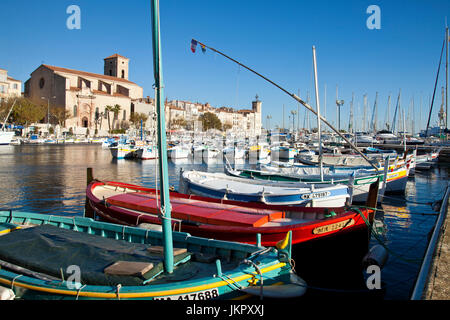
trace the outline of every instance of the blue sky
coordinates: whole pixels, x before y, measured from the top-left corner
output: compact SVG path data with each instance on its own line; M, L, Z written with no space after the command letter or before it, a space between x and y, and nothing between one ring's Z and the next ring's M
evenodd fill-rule
M446 15L450 17L450 1L436 0L345 1L257 0L162 0L160 4L164 83L166 97L235 108L248 108L257 93L263 103L263 123L271 114L271 126L282 124L282 110L284 105L286 127L290 111L298 108L297 103L278 89L226 59L210 51L203 54L200 49L194 55L190 50L190 40L194 38L225 53L262 74L305 99L308 91L314 106L314 90L312 72L312 45L316 46L321 110L331 122L336 122L336 86L339 86L339 98L345 101L341 111L341 127L347 127L349 116L349 102L355 94L354 115L356 129L361 128L363 109L363 93L368 95L367 121L371 116L376 92L378 92L378 124L387 120L387 96L391 94L390 120L400 91L402 91L401 105L414 121L415 129L425 127L444 35ZM2 0L0 19L3 40L0 52L0 67L9 70L9 76L25 81L41 63L99 73L103 73L103 59L115 52L130 58L130 80L144 87L144 95L153 96L153 78L151 46L150 1L134 0L123 1L111 0L56 0L22 1ZM81 30L70 30L66 28L67 7L74 4L81 8ZM369 30L365 21L371 16L365 12L369 5L379 5L381 12L381 30ZM445 70L443 64L433 109L437 113L441 104L441 87L445 82ZM300 108L300 126L304 123L305 108ZM316 126L316 120L310 116L312 127ZM325 84L327 96L326 107L324 103ZM432 124L436 124L436 116L432 116ZM409 110L414 98L414 110Z

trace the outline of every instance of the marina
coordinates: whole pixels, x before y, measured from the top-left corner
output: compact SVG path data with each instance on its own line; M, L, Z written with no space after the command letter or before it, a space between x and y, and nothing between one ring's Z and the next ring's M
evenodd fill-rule
M136 32L125 30L126 36L145 48L116 44L110 47L92 42L90 53L103 54L103 65L78 59L71 68L58 66L63 56L42 52L41 63L18 81L9 72L19 72L16 62L0 51L0 61L7 61L8 69L0 69L0 177L2 192L0 199L0 300L204 300L289 302L300 305L313 301L366 301L449 300L448 263L448 215L450 191L450 131L448 127L448 67L450 38L448 24L430 27L421 49L423 57L414 59L414 77L408 75L412 68L404 66L407 43L393 48L386 39L376 38L392 49L388 65L378 44L370 50L360 43L386 31L380 24L381 8L370 4L364 30L346 24L345 41L364 48L365 52L328 50L327 46L337 43L338 36L326 39L320 28L311 28L295 45L287 38L301 36L290 27L263 31L270 24L262 24L248 35L278 39L284 50L257 50L257 42L239 39L250 26L236 18L236 28L216 33L216 21L204 15L208 28L188 25L179 30L180 11L200 10L197 3L181 4L169 15L170 2L150 0L145 10L136 3L121 8L125 22L132 10ZM315 3L302 4L291 2L273 6L269 13L288 17L295 11L319 12ZM67 7L67 41L77 43L74 29L81 30L81 10L78 4ZM425 4L415 2L417 13L427 11L435 18L450 8L446 3L419 9ZM336 98L327 103L327 82L336 82ZM244 2L241 8L268 17L267 12ZM440 56L437 72L429 66L437 52ZM221 14L233 7L211 3ZM388 3L382 9L400 10L398 3ZM177 45L189 38L182 53ZM371 75L383 74L391 83ZM96 4L88 3L96 17ZM116 38L122 41L121 31L115 31ZM150 22L145 28L138 25L144 21ZM428 85L433 92L422 93ZM49 65L42 57L54 60ZM225 40L231 35L236 43Z
M1 164L0 169L2 181L10 187L5 192L1 208L21 212L33 212L52 215L56 212L63 217L83 216L85 211L86 183L86 168L93 168L95 178L107 181L119 181L155 189L157 181L155 177L155 160L123 159L113 159L108 149L101 148L101 144L80 144L56 145L35 145L5 146L0 151ZM447 164L437 162L430 170L419 172L408 179L404 195L387 195L379 207L381 211L376 213L374 226L379 232L380 238L389 250L390 255L382 270L381 277L385 290L381 298L389 300L408 300L416 282L428 243L428 237L434 226L438 212L433 209L434 202L441 200L444 196L450 169ZM195 163L194 157L169 161L170 186L178 190L180 172L193 169L208 172L223 172L224 168L222 163L209 162ZM361 270L360 259L352 262L333 263L334 268L355 270L352 276L361 288L361 281L369 275ZM309 294L322 295L329 293L325 289L335 289L329 281L321 290L308 289ZM354 253L359 258L363 258L366 252L357 251L354 242L345 251ZM256 167L247 160L235 165L240 169ZM379 245L378 239L371 237L370 247ZM296 269L300 270L302 266L297 263ZM15 177L19 175L22 177L19 182ZM34 163L31 168L28 163ZM347 290L342 289L342 295Z

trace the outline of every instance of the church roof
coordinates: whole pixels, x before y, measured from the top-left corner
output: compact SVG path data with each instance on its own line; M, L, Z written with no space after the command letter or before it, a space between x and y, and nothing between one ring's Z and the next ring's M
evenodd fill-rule
M54 71L73 74L90 77L108 80L113 81L122 82L135 85L137 84L135 83L125 79L112 76L105 75L76 70L59 67L47 65L43 64L42 66Z

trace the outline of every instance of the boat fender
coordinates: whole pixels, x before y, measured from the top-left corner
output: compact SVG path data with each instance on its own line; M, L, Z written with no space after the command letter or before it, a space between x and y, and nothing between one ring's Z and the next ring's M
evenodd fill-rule
M15 296L13 290L0 286L0 299L1 301L6 300L14 300Z
M289 231L284 239L278 241L275 247L278 249L278 257L279 261L284 262L290 262L291 259L292 231Z
M324 212L324 217L327 218L328 218L336 216L336 213L333 211L329 212L328 209L325 209Z
M376 265L380 267L381 269L384 266L388 259L388 253L384 246L380 245L376 245L371 248L370 249L368 253L364 256L363 261L363 266L366 270L370 265Z

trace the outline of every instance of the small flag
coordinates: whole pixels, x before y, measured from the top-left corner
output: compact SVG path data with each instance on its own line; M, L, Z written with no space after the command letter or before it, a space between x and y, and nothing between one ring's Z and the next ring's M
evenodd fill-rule
M207 52L206 51L206 49L205 45L201 44L201 48L203 53Z
M195 53L197 44L197 41L193 39L191 41L191 50L194 54Z

